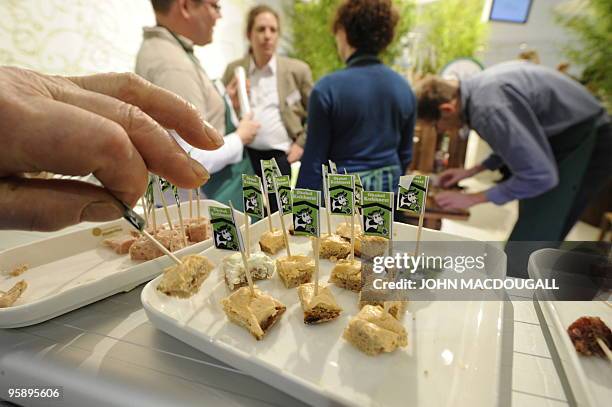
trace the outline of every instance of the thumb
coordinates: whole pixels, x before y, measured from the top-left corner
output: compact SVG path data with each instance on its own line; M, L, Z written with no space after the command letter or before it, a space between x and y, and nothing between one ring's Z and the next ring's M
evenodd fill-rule
M13 177L0 180L0 210L4 215L0 224L0 229L9 229L47 231L55 231L85 221L107 221L120 218L123 212L116 200L104 188L84 182L72 180L50 179L27 179Z

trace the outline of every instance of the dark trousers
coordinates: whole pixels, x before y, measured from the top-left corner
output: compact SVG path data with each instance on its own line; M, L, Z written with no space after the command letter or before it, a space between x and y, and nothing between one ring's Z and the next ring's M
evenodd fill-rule
M573 202L571 210L565 220L562 239L564 239L578 220L588 205L605 187L609 185L612 178L612 124L608 123L597 128L597 137L594 148L581 184Z
M282 175L291 175L291 168L285 152L280 150L258 150L247 148L247 152L255 172L258 176L262 177L262 173L261 169L260 160L268 160L275 158ZM276 212L278 208L275 194L269 194L271 212Z

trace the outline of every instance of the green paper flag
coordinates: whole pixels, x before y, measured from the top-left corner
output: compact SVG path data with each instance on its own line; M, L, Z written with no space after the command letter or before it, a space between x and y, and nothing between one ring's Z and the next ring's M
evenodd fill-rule
M408 175L400 177L397 201L397 210L413 213L418 215L425 210L429 177L422 175Z
M363 191L363 222L365 235L385 237L390 239L392 231L393 209L393 193L389 192L367 191Z
M260 177L256 175L250 175L242 174L243 201L245 213L258 218L263 218L263 201Z
M275 159L269 160L260 160L261 169L263 176L263 185L269 194L274 192L273 182L272 177L275 176L280 176L281 174Z
M157 177L158 179L159 184L160 188L161 191L164 192L168 189L172 187L172 185L166 180L161 177Z
M320 220L319 216L320 208L320 191L316 191L304 189L295 189L292 191L293 205L292 209L294 228L294 234L297 236L307 236L320 237Z
M239 237L235 221L231 209L229 208L210 206L209 209L209 213L213 230L213 234L214 244L217 249L240 251L240 244Z
M291 191L290 176L277 176L273 178L273 179L276 184L277 193L276 196L277 201L277 205L282 215L292 212L292 202Z
M328 182L330 206L330 214L335 215L350 215L354 213L354 177L350 175L328 174Z

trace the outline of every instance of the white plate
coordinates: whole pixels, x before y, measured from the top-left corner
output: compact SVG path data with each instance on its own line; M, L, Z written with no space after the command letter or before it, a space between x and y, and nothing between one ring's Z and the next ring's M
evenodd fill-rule
M609 406L612 399L612 364L606 359L598 357L587 357L579 355L576 351L567 333L567 329L574 321L583 316L596 316L601 318L608 326L612 328L612 309L602 301L543 301L544 296L537 294L538 303L545 319L545 325L549 330L569 385L578 406ZM529 275L533 278L539 278L546 276L557 258L565 252L561 250L551 249L542 249L531 254L529 262Z
M18 281L25 280L29 286L12 307L0 308L0 328L11 328L27 326L42 322L120 292L127 291L155 277L172 262L166 256L146 262L131 260L129 255L119 255L101 243L104 239L129 233L133 228L123 219L102 224L91 228L73 232L13 248L0 252L0 270L11 270L16 266L24 263L29 265L29 269L18 277L10 277L0 274L0 290L6 291ZM211 238L176 252L180 255L199 252L213 245ZM208 217L208 206L213 205L224 205L212 200L201 200L201 215ZM166 218L162 208L156 210L157 224L166 223ZM168 207L170 216L174 221L178 221L178 213L176 205ZM236 211L238 223L243 224L243 214ZM188 205L181 206L184 218L188 215Z
M393 353L372 357L365 355L346 342L341 335L351 316L357 313L357 294L331 285L331 289L344 311L337 320L315 326L308 326L303 323L303 315L295 289L286 289L275 274L271 280L256 282L259 287L285 304L287 311L261 342L256 341L247 331L228 321L219 303L228 293L219 268L215 269L196 295L189 299L178 299L165 296L156 290L160 277L148 283L141 293L142 303L149 318L155 326L178 339L275 387L303 401L314 405L397 406L500 406L501 382L500 378L504 302L411 302L403 321L408 332L409 346ZM290 237L292 253L312 254L308 238ZM396 223L396 234L406 241L414 238L416 227ZM211 247L203 253L218 266L224 257L232 253ZM429 240L460 240L460 238L425 229L423 238ZM251 225L251 242L257 242L259 235L267 229L267 221ZM320 281L327 281L332 264L322 259ZM490 255L506 256L492 249ZM279 217L274 218L275 227L279 225ZM283 251L275 257L286 255Z

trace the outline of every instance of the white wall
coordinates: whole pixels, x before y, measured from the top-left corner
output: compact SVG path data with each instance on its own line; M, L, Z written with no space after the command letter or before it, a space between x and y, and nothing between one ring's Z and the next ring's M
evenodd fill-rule
M521 44L526 44L527 48L537 50L543 65L555 68L557 64L568 59L562 53L561 47L573 39L569 33L554 21L553 9L567 2L567 0L533 0L527 24L516 24L500 22L489 22L490 34L487 48L481 58L486 67L497 63L515 59L521 51Z
M85 0L0 0L0 65L15 65L53 74L75 75L109 71L132 71L136 55L142 39L142 26L155 25L154 15L149 0L105 0L101 1ZM244 33L246 9L256 2L252 0L221 0L223 18L217 22L213 43L205 47L200 47L195 51L212 78L222 75L228 62L244 54L246 47ZM281 0L267 0L268 4L280 9Z

